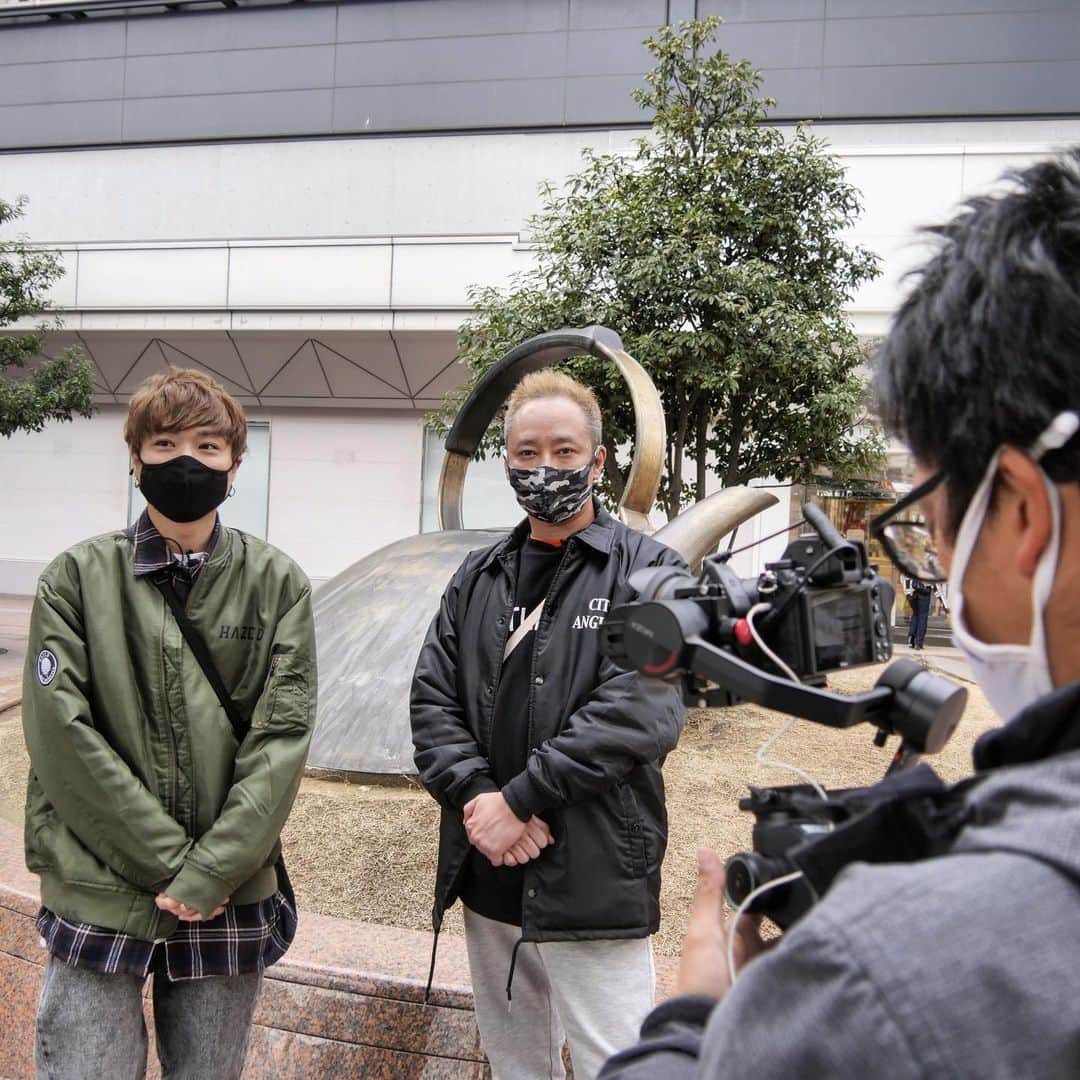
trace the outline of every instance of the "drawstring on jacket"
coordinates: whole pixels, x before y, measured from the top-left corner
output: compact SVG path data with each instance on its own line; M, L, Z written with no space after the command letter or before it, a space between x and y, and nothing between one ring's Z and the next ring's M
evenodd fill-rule
M507 1004L507 1011L510 1012L512 1001L512 984L514 976L518 951L524 941L523 937L519 937L513 948L506 988Z
M429 1004L430 997L434 975L439 937L441 929L441 924L434 929L431 955L428 978L425 989L423 1001L425 1005Z

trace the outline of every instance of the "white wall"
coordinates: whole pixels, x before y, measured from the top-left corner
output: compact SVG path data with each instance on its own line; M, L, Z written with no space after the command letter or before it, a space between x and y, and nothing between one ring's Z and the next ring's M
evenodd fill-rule
M79 419L67 424L53 423L37 434L16 434L0 441L0 473L3 477L4 496L0 501L0 593L32 593L37 576L56 555L80 540L126 526L128 498L128 458L122 435L124 410L107 406L91 419Z
M116 242L234 238L423 236L518 232L537 203L537 187L542 180L563 177L578 168L582 147L615 148L627 146L635 132L540 132L536 133L306 140L13 153L1 154L4 198L25 193L32 201L21 227L38 242Z
M23 193L32 199L19 231L72 252L70 276L58 285L57 300L70 310L312 307L458 309L466 303L465 288L472 283L501 283L528 259L514 244L539 204L538 185L579 170L581 148L626 149L638 132L596 131L505 133L138 147L0 154L5 199ZM1040 155L1080 141L1080 120L1000 121L816 126L864 196L865 212L850 234L883 256L884 274L857 294L850 308L859 332L881 333L902 292L902 275L920 260L923 248L913 240L917 227L945 219L961 199L986 188L1007 168L1021 167ZM416 248L350 243L342 250L306 246L321 240L361 242L372 238L423 239ZM209 240L200 251L160 247ZM466 236L487 241L477 246L456 246Z
M338 573L359 558L392 541L419 532L422 419L413 413L308 410L251 410L250 418L270 420L271 456L267 539L295 559L316 584ZM0 593L32 594L37 577L52 558L80 540L126 526L128 509L127 452L122 438L123 408L104 407L93 419L50 425L41 434L17 435L0 443L0 465L5 481L5 497L0 503Z
M360 558L393 541L419 532L421 495L422 419L414 413L308 410L251 410L251 416L271 420L270 498L268 540L295 559L316 584L339 573Z

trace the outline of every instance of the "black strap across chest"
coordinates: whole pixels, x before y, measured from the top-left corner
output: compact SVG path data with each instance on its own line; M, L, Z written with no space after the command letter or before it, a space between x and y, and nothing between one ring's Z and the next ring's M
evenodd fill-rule
M187 643L226 713L238 742L243 741L249 726L244 720L237 705L231 696L212 658L205 641L190 621L166 571L153 577L151 581L164 597Z

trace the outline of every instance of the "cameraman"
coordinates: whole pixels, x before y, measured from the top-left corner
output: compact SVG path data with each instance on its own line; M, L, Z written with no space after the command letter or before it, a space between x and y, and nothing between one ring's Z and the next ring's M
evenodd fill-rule
M1080 1022L1073 1010L1080 924L1080 460L1079 416L1080 400L1080 150L1036 166L1016 176L1004 194L976 199L936 233L941 247L900 309L879 361L877 388L885 425L909 444L918 464L915 490L902 503L918 504L937 552L918 547L918 531L893 510L875 523L903 572L933 581L949 573L955 640L1005 726L983 736L974 747L975 777L938 798L961 813L941 856L920 862L871 865L854 859L819 904L772 949L765 946L749 918L734 929L722 919L723 870L715 854L701 852L699 888L683 950L676 997L649 1014L639 1044L608 1061L603 1078L737 1077L1074 1077L1080 1075ZM731 987L725 953L734 932L736 965L748 965Z

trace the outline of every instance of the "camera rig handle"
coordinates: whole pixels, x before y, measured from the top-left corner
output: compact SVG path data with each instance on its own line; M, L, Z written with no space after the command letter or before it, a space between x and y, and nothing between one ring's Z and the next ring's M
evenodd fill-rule
M805 503L802 508L802 514L829 548L850 548L854 545L843 536L821 508L812 503Z
M708 616L691 600L628 604L612 610L601 629L603 650L617 665L659 678L685 677L688 701L695 701L702 707L731 705L737 700L749 701L832 728L845 728L869 722L886 735L899 734L908 752L935 753L944 747L961 716L968 696L966 690L909 660L896 661L885 670L872 690L845 696L769 673L744 660L732 651L710 643L702 635L708 631Z
M721 703L709 695L724 694L726 704L732 696L833 728L844 728L870 722L886 735L900 734L906 747L917 753L937 753L946 745L960 718L967 700L967 690L929 672L912 660L900 660L887 667L872 690L845 696L789 680L757 668L733 654L699 638L688 640L684 660L686 670L719 686L722 690L704 690L705 705Z

